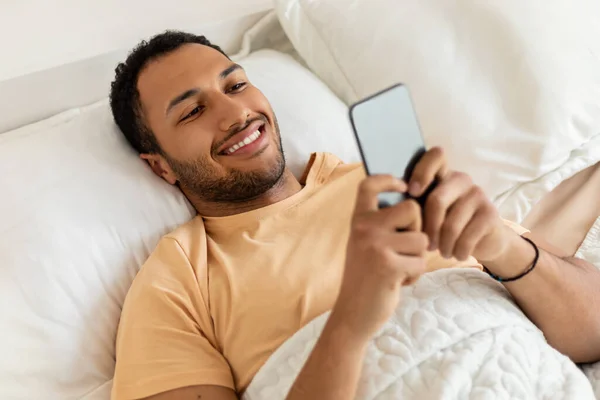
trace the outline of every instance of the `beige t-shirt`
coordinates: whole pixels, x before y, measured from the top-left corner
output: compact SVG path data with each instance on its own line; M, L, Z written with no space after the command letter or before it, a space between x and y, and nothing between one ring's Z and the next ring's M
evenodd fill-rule
M335 156L319 153L314 155L303 182L305 186L300 192L278 203L246 213L220 218L196 218L164 237L138 274L127 296L121 318L117 342L117 360L112 398L116 400L141 398L181 387L206 384L226 386L242 393L268 358L280 345L311 320L332 308L340 285L351 218L358 185L365 176L362 166L343 164ZM461 263L443 258L435 252L428 254L428 270L452 267L481 267L474 259Z

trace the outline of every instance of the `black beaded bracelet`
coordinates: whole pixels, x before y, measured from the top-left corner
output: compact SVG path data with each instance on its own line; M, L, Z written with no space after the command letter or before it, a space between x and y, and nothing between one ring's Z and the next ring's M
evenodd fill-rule
M487 274L495 280L499 282L510 282L518 280L530 273L536 266L538 262L540 254L539 250L537 246L533 241L525 237L521 237L528 242L534 247L535 251L535 257L533 262L530 267L520 274L514 277L508 278L503 278L494 274L488 269L484 266L483 269Z

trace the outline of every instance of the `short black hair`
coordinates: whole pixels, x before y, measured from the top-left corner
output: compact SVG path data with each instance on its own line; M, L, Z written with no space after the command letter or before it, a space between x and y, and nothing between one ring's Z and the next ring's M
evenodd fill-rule
M213 48L229 58L225 52L218 46L213 44L204 36L178 31L168 30L153 37L149 40L141 41L129 54L125 62L119 63L115 70L115 80L111 83L110 94L110 104L114 120L132 147L140 153L157 153L162 154L162 150L153 133L144 121L137 84L140 72L149 62L174 51L185 44L199 44Z

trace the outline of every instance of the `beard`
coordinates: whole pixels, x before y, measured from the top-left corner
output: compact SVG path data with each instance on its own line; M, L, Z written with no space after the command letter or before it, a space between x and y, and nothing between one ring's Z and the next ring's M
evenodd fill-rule
M236 169L229 169L224 177L222 171L213 165L207 155L192 161L183 161L172 158L167 154L163 155L178 178L179 186L197 199L209 202L240 203L257 198L278 184L281 180L285 170L285 160L278 123L275 118L275 131L278 144L276 156L268 169L259 171L243 171Z

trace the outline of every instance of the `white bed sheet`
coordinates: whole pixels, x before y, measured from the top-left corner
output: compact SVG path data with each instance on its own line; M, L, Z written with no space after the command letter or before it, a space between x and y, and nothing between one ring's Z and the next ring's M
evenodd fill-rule
M425 275L414 286L403 288L403 300L392 317L368 345L355 400L387 400L391 399L420 400L489 399L594 400L592 386L582 371L566 357L548 345L540 331L523 314L504 287L478 270L465 269L461 270L441 270ZM263 366L245 393L244 400L283 400L315 344L329 315L325 314L309 323L279 348Z

